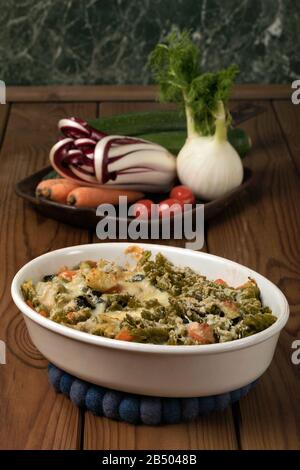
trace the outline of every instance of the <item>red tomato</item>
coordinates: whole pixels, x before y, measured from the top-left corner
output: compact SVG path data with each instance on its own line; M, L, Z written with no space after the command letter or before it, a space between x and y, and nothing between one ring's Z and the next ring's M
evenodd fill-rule
M195 197L192 192L187 186L181 185L180 186L176 186L171 190L170 197L178 200L182 202L182 204L194 204L196 201Z
M125 341L132 341L133 339L133 337L126 328L122 328L119 333L115 336L115 339Z
M220 285L224 285L224 286L228 284L222 279L217 279L213 282L216 284Z
M151 208L152 204L154 204L152 200L148 199L142 199L133 204L134 217L138 217L146 219L151 217Z
M201 324L197 322L193 322L188 325L188 335L200 344L210 344L215 342L214 334L212 329L211 326L206 323Z
M182 202L173 198L169 198L160 202L158 208L160 217L164 217L169 215L168 214L172 215L176 215L182 212ZM170 209L173 205L177 206L170 210Z

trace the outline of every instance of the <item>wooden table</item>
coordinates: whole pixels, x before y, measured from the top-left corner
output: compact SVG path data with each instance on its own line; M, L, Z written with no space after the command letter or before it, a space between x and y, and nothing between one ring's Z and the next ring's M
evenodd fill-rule
M41 254L61 247L97 241L94 233L70 227L42 217L14 194L14 186L17 181L43 167L47 162L49 150L57 136L56 124L59 118L73 115L85 118L131 111L157 108L153 87L58 87L12 88L8 90L8 105L0 105L1 170L0 175L1 277L0 339L5 340L7 347L7 364L0 366L0 448L5 449L222 449L299 449L300 435L300 396L299 377L300 367L291 363L292 343L300 332L300 253L299 244L300 222L300 106L291 105L289 86L239 86L234 89L233 100L262 100L267 112L243 125L253 139L253 150L246 161L259 177L256 183L235 202L223 215L207 224L205 249L209 252L240 262L266 275L285 292L291 307L291 317L281 337L272 365L261 379L256 389L231 408L199 419L194 423L159 427L133 426L95 417L91 413L80 411L66 398L54 392L47 382L47 362L32 345L23 320L12 301L10 294L10 285L13 275L24 263Z

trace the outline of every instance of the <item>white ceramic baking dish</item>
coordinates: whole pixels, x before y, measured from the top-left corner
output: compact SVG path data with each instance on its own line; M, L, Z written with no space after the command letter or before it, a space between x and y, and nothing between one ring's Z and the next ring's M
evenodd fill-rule
M280 332L288 320L289 308L285 296L275 285L264 277L248 268L223 258L204 253L173 247L144 244L138 246L151 250L153 254L160 252L177 265L188 266L211 279L222 278L234 286L244 283L249 275L257 281L261 292L263 302L271 308L278 319L271 327L250 337L226 343L190 346L174 346L143 344L113 340L78 331L56 323L39 315L24 302L19 286L26 280L31 279L35 282L41 279L43 275L55 272L63 265L71 266L85 259L97 260L101 258L115 260L122 263L129 259L124 254L124 250L128 247L129 243L100 243L65 248L45 254L27 263L14 277L11 291L14 302L23 314L29 333L34 344L47 359L59 367L81 379L117 390L156 396L179 397L204 396L218 394L236 389L253 381L263 374L271 362Z

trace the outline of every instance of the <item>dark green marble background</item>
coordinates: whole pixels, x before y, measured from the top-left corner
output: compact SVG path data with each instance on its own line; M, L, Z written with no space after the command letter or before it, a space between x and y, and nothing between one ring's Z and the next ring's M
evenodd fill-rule
M52 84L150 83L151 78L145 65L148 55L154 44L173 28L189 28L201 46L203 68L207 70L221 67L235 61L240 67L239 82L276 83L289 82L300 77L300 0L105 0L0 0L0 77L7 85Z

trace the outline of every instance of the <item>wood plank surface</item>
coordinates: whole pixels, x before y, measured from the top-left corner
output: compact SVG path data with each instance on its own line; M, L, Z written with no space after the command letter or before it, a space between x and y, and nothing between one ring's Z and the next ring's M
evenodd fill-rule
M150 85L146 86L140 85L92 85L86 86L77 85L73 86L15 86L7 87L7 102L55 102L60 101L65 102L82 101L86 102L105 101L154 101L157 97L157 87ZM273 84L269 85L247 84L240 84L233 87L232 98L240 100L253 99L267 100L270 99L286 99L290 97L292 91L290 84Z
M135 426L95 417L90 413L79 412L68 399L54 393L47 380L46 361L32 345L23 321L10 296L10 284L13 276L20 267L35 256L56 248L98 240L94 234L46 219L14 195L14 183L41 168L47 161L49 149L57 137L56 122L63 116L75 115L85 118L96 116L98 101L101 115L110 115L137 110L156 109L161 106L154 102L155 88L138 86L44 87L8 87L8 99L12 104L0 106L0 147L2 134L0 185L0 254L2 261L2 274L0 278L0 339L7 342L7 364L0 367L0 449L64 449L79 448L82 444L85 449L261 449L299 449L300 437L300 369L291 363L292 341L300 336L300 256L299 247L300 211L300 139L299 134L300 106L291 105L289 85L241 85L234 88L234 99L263 99L268 111L243 125L253 139L253 150L245 162L256 174L257 180L223 215L207 224L207 244L204 249L254 268L275 282L287 296L291 309L291 317L281 337L271 366L251 393L232 408L201 418L194 423L160 427ZM183 246L184 241L169 240L169 244Z
M300 104L298 105L293 104L291 100L280 101L276 100L272 102L276 115L278 121L280 126L291 156L293 159L297 168L298 173L300 176L300 140L299 136L300 128Z
M7 121L9 112L10 106L9 104L3 105L5 104L0 104L0 150L2 144L6 128Z
M222 412L212 414L206 417L201 417L196 422L156 427L140 425L136 426L110 420L106 418L96 418L90 412L86 413L84 433L84 449L95 450L116 450L120 449L125 450L172 450L223 449L225 450L238 448L237 442L233 424L231 409L230 408Z
M56 126L59 118L70 115L79 115L85 118L96 115L96 104L64 104L16 104L12 106L1 154L0 191L0 204L1 236L0 251L2 266L0 281L1 302L0 313L0 338L6 342L7 350L7 364L0 367L0 391L1 399L0 422L0 449L16 449L33 448L38 449L61 448L68 449L78 447L80 432L80 413L67 399L55 394L47 379L47 362L34 347L30 340L22 317L13 303L10 294L11 280L18 269L29 260L52 249L89 242L89 234L85 231L69 227L38 215L35 211L14 194L14 186L17 181L39 169L47 162L50 147L55 143L58 134Z
M84 449L91 449L179 449L212 449L216 448L225 449L232 449L237 448L237 443L233 417L231 407L221 413L216 413L208 417L199 418L195 423L159 427L137 426L133 426L123 423L119 423L103 418L95 417L90 413L86 413L84 431ZM113 115L122 113L131 112L135 110L142 111L161 108L158 103L142 103L128 102L118 103L109 102L100 104L100 115ZM186 241L182 240L160 240L153 243L168 244L183 247ZM94 235L94 241L97 242L97 238Z
M242 263L262 273L280 287L287 297L291 307L291 317L281 337L272 365L260 381L256 389L240 402L240 441L243 449L298 449L300 440L300 381L299 368L291 363L292 345L293 340L300 337L300 298L299 293L300 273L299 269L300 261L299 243L300 223L300 198L299 185L300 181L270 103L266 113L243 125L253 139L254 149L247 159L247 164L254 170L258 177L256 183L222 216L211 222L208 231L208 248L210 252ZM291 121L292 117L288 114L285 118Z

